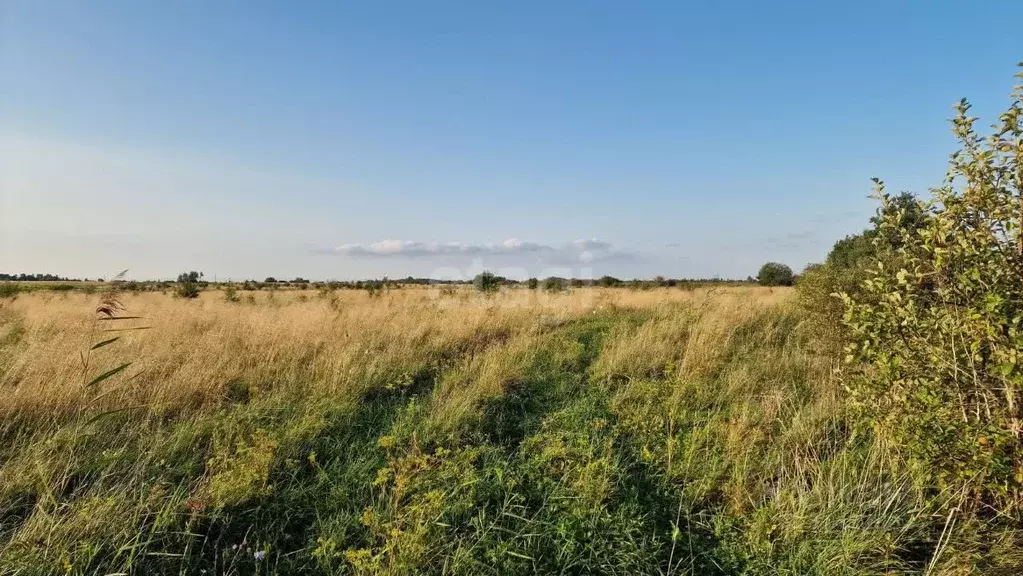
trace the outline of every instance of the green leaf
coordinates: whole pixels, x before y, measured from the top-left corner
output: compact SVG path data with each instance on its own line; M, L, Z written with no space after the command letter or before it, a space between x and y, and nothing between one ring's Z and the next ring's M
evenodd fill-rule
M507 554L514 557L528 560L532 561L535 559L531 557L520 553L518 553L507 549L506 554Z
M101 374L85 385L87 387L92 387L124 370L130 366L132 362L128 362Z
M119 335L118 337L114 337L97 343L92 346L89 350L95 350L99 348L103 347L112 343L119 339Z

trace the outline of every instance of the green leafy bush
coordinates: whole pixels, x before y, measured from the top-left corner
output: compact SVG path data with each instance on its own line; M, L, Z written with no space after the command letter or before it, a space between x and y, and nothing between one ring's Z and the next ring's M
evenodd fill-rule
M239 301L238 291L234 285L229 284L224 287L224 301L230 303L235 303Z
M926 223L928 216L921 202L910 192L902 192L880 207L870 220L871 226L859 234L849 235L836 242L823 264L809 264L796 281L797 299L807 317L804 326L818 350L839 359L850 335L842 320L846 310L839 294L848 294L863 302L867 296L862 289L863 282L871 275L871 269L878 262L892 263L901 244L902 231L912 232L919 229ZM882 229L881 224L887 221L888 225Z
M493 292L497 290L502 282L502 278L489 271L484 271L481 273L476 275L473 280L473 286L475 290L482 292Z
M377 298L383 295L386 288L386 284L384 281L375 280L371 281L367 281L363 284L363 288L367 291L368 296L371 298Z
M923 206L914 194L907 192L901 192L882 205L870 220L872 226L859 234L846 236L835 243L825 263L841 269L862 268L868 266L880 256L901 247L901 230L915 230L924 226L929 218ZM887 222L887 226L881 227L882 222Z
M876 192L883 205L874 246L891 237L892 255L875 263L859 294L843 294L847 307L846 320L854 338L846 359L854 364L846 379L853 398L874 429L896 441L935 486L970 493L973 502L982 502L1012 514L1020 514L1023 495L1023 353L1023 237L1021 233L1021 201L1023 197L1023 85L1014 90L1012 103L988 138L978 137L965 99L958 106L952 128L962 147L952 156L944 186L933 190L934 196L919 227L903 226L908 211L894 207L894 200L877 180Z
M848 332L842 323L845 307L839 295L855 291L858 284L858 277L863 273L857 268L845 268L826 263L808 265L801 274L796 285L796 299L804 313L805 319L802 325L810 337L808 341L820 351L836 359L840 358L845 345L848 340Z
M793 272L790 267L784 264L775 262L768 262L763 265L758 273L757 281L764 286L792 286L794 279Z
M12 298L16 297L21 290L20 286L16 283L12 282L4 282L0 284L0 298Z
M565 279L557 277L548 277L543 282L543 290L551 292L557 292L565 290L567 283Z
M196 298L199 296L201 290L200 281L203 275L201 272L192 271L188 272L184 272L178 275L174 292L176 296L189 299Z

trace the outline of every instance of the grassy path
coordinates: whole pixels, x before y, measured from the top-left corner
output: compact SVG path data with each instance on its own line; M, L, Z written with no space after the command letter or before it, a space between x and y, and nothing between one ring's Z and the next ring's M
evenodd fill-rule
M0 574L364 574L865 574L919 570L933 544L934 522L919 511L915 491L891 460L845 430L834 390L797 334L798 317L787 307L709 309L684 304L640 309L612 307L512 331L482 325L444 347L400 356L385 342L373 349L388 361L375 366L355 397L309 392L293 385L263 392L246 382L229 382L220 406L200 411L119 411L53 426L8 425L0 477Z

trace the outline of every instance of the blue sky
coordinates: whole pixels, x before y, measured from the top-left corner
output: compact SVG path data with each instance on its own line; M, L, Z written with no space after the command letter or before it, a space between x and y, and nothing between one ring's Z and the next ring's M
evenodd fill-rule
M836 238L862 228L872 211L869 177L882 176L893 190L923 190L940 183L953 142L946 123L958 98L968 96L986 125L1004 108L1023 49L1023 3L1017 1L821 2L77 2L0 0L0 270L96 277L126 268L137 278L167 277L191 268L219 278L467 276L484 267L532 277L555 273L632 276L745 277L769 259L797 268L824 256Z

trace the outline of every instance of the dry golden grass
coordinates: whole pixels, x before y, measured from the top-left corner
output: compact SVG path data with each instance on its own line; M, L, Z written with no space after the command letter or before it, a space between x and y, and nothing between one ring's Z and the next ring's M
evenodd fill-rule
M218 403L228 382L236 379L262 391L285 390L300 394L330 394L349 399L381 381L399 377L395 370L415 371L448 349L484 349L492 341L511 342L477 359L474 355L463 371L476 387L494 388L512 376L499 374L509 363L487 359L527 350L540 329L605 308L654 308L679 301L717 310L693 329L680 316L677 323L656 324L657 333L646 330L623 342L619 354L641 364L644 357L658 358L675 343L670 326L693 331L684 358L705 362L701 355L713 356L738 315L789 298L787 289L628 290L589 288L554 294L509 289L488 297L464 288L448 296L429 288L405 288L372 298L362 291L338 291L327 294L305 291L239 293L239 303L225 302L220 291L208 290L197 300L176 299L156 292L122 296L126 314L143 318L124 322L122 327L147 326L146 330L118 332L120 341L92 352L92 371L132 361L128 370L101 384L99 393L84 392L81 353L90 347L97 295L32 292L4 305L3 332L16 341L0 359L0 414L55 415L89 404L95 409L142 405L155 409L200 408ZM461 395L458 402L473 402L470 396Z
M555 294L508 288L494 294L411 287L386 292L293 290L241 292L233 303L215 288L190 301L154 292L120 295L129 320L95 321L101 294L33 292L3 301L0 314L0 432L7 441L0 451L0 573L195 573L201 568L224 574L255 573L258 565L248 545L272 557L277 573L423 573L439 559L455 573L478 573L493 560L507 573L547 572L599 562L615 573L894 573L916 565L911 555L894 562L893 550L933 547L934 523L916 486L890 449L850 436L831 358L816 351L790 289L728 288L638 290L585 288ZM127 361L131 367L91 387L89 380ZM113 335L121 339L93 351L84 371L82 352ZM95 332L108 326L149 328L111 333ZM496 555L468 560L479 549Z

